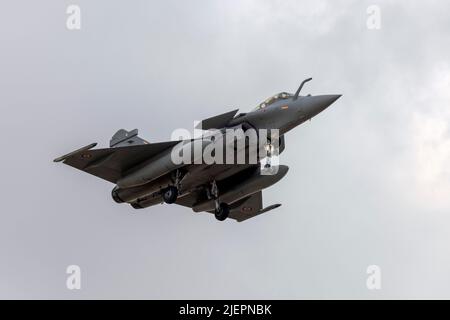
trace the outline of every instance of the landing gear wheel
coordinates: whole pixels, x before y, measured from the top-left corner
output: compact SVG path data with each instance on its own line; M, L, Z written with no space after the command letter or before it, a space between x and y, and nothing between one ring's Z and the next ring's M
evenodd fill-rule
M178 189L174 186L170 186L162 190L162 196L165 203L170 204L174 203L177 199L178 195Z
M215 218L220 221L223 221L228 217L229 213L229 206L225 203L220 203L219 207L215 210Z

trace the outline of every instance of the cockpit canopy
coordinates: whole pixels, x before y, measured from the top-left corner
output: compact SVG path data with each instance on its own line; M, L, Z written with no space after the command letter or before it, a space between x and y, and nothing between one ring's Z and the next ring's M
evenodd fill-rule
M293 96L294 95L286 92L281 92L283 93L279 93L267 99L256 107L255 110L263 109L264 108L280 100L292 98Z

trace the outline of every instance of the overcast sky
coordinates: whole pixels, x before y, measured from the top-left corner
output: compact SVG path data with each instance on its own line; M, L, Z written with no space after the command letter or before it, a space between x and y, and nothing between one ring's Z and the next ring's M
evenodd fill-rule
M262 298L450 298L450 60L450 4L446 1L260 1L108 1L104 0L34 1L9 1L0 12L0 71L1 145L0 298L188 298L195 299ZM315 79L304 87L305 94L344 94L334 105L311 121L288 133L281 162L291 167L287 177L263 193L265 205L281 202L283 207L240 224L231 220L221 223L208 214L195 214L188 208L164 205L138 211L125 204L118 205L110 198L112 184L66 166L53 163L51 159L95 141L105 148L111 136L120 128L140 130L140 136L154 142L169 140L173 128L193 128L193 121L238 108L245 113L273 94L282 91L294 92L302 80L310 76ZM66 266L74 264L81 267L82 290L66 289ZM366 289L366 267L378 264L382 273L382 290ZM81 7L81 30L66 29L67 8L71 3ZM367 29L367 7L375 3L381 10L381 30Z

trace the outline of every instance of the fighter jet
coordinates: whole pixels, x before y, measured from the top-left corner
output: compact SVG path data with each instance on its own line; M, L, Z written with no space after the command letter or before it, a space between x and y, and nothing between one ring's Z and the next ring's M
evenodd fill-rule
M198 137L173 141L150 143L138 136L138 130L127 131L123 129L116 132L110 141L110 148L92 149L98 144L94 143L57 158L53 162L61 162L113 183L112 197L116 203L128 203L135 209L141 209L164 203L175 204L191 208L195 212L212 212L217 220L222 221L228 218L241 222L276 208L282 204L275 204L263 207L262 190L271 186L283 178L288 171L288 165L272 165L273 154L281 154L285 147L285 136L287 132L315 116L335 102L341 95L300 96L300 90L310 78L303 81L294 94L283 92L270 97L248 113L238 113L238 109L215 116L201 121L200 126L205 133ZM211 144L215 148L211 155L218 156L220 150L237 152L230 158L234 161L200 161L196 155L196 145L200 145L200 154L204 155L207 149L211 150ZM230 142L225 140L226 132L232 129L245 133L244 142L239 148L237 138ZM257 147L252 149L247 133L251 131L256 133ZM174 161L174 155L187 155L188 161ZM244 152L244 162L235 161L239 152ZM261 135L264 130L277 132L277 135ZM204 139L211 136L214 132L214 138ZM249 161L250 157L257 160ZM216 148L219 142L223 144Z

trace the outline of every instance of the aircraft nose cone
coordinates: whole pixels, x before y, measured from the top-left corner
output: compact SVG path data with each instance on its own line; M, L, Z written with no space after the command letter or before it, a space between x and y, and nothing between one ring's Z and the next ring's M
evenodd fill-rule
M336 95L325 95L325 97L327 97L329 105L331 105L333 103L343 95L338 94Z
M316 115L327 108L328 107L341 97L341 95L319 95L321 96L316 96L312 97L312 100L309 108L309 116L312 117Z
M340 95L323 95L315 97L315 102L317 106L317 107L321 109L321 111L328 107L338 99L342 96Z

